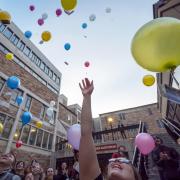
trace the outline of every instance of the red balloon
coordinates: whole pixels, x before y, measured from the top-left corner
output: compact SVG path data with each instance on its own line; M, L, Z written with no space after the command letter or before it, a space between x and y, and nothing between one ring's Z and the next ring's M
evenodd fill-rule
M16 148L20 148L22 145L23 144L21 140L18 140L16 143Z
M90 65L90 64L87 60L84 64L85 67L89 67Z
M38 19L37 23L38 21L38 25L40 25L40 26L44 24L44 20L42 19Z

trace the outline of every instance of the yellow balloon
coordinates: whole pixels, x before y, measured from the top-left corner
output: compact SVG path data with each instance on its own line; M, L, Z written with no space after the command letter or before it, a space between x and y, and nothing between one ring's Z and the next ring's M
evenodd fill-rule
M5 57L7 60L13 60L14 59L14 55L11 53L7 53Z
M6 11L0 11L0 21L5 24L10 24L11 19L11 15Z
M51 38L51 33L48 31L44 31L41 36L42 40L46 42L50 40Z
M36 127L38 128L42 128L43 124L42 121L36 121Z
M0 123L0 133L4 132L3 131L3 125L4 124Z
M143 84L147 86L152 86L155 82L155 77L152 75L145 75L143 78Z
M172 69L180 65L180 20L176 19L177 18L166 17L162 17L151 21L140 28L135 35L132 41L131 50L133 56L137 63L144 68L150 71L157 72L164 72L168 70Z
M76 6L77 4L77 0L61 0L61 4L64 10L67 11L73 10Z

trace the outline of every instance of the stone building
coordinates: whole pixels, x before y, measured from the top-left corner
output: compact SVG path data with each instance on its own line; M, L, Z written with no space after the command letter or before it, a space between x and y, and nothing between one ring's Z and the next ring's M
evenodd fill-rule
M66 139L66 131L71 124L79 122L76 113L69 109L65 103L61 101L63 100L63 95L60 95L61 73L38 49L30 40L26 38L21 30L12 22L10 25L5 25L0 22L0 123L4 125L3 131L0 135L0 153L8 152L14 149L17 151L17 159L20 160L28 161L33 158L37 159L45 167L50 166L48 165L54 166L56 160L54 155L56 144L62 139ZM9 89L6 84L6 79L11 76L16 76L20 78L21 84L19 88L14 90ZM26 125L22 127L21 116L24 111L30 111L33 116L32 121ZM50 106L50 101L55 101L55 105L53 109L53 114L51 118L46 115L46 111ZM14 54L14 58L11 62L5 59L5 55L10 52ZM19 107L16 101L17 96L23 96L23 102ZM18 150L15 146L16 140L22 140L23 144ZM43 122L43 128L37 128L35 124L37 120Z

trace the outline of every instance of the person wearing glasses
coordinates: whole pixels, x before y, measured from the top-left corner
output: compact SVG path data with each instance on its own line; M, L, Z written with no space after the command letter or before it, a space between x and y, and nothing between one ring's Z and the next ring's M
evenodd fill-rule
M81 116L81 136L79 154L80 177L81 180L103 180L103 178L100 169L97 157L95 147L92 136L92 122L91 101L91 95L94 89L93 81L90 82L88 78L85 78L79 85L83 95L82 111ZM132 166L130 161L128 159L120 157L116 157L109 160L107 177L108 175L108 180L140 180L140 178L134 167Z

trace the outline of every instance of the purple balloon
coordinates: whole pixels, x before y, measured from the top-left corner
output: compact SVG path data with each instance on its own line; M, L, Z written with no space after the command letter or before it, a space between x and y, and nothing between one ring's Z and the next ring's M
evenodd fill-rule
M138 148L142 154L146 155L150 153L154 148L155 147L155 143L153 137L147 133L140 133L136 136L135 140L135 144Z
M35 10L35 6L34 5L30 5L29 7L30 11L34 11Z
M40 25L40 26L44 24L44 20L42 19L38 19L37 23L38 21L38 25Z
M67 134L68 143L71 144L74 149L79 150L81 135L81 126L79 124L75 124L73 125L68 129Z
M56 15L59 16L62 14L62 10L61 9L57 9L56 11Z

